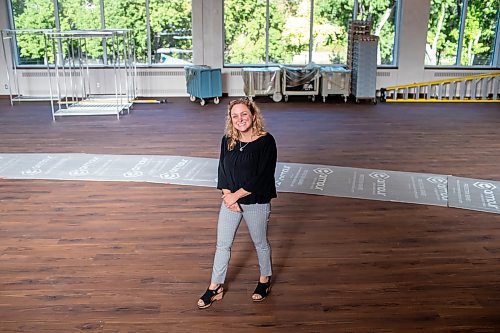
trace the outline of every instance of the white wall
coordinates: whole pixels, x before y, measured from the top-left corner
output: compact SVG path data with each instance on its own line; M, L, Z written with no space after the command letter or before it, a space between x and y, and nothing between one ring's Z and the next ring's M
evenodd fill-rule
M446 77L487 72L492 71L479 70L475 71L454 69L446 70L425 69L424 64L426 36L426 31L430 7L430 0L401 0L401 13L398 67L394 69L378 69L377 88L401 84L434 80ZM208 65L214 68L222 68L224 51L223 24L223 5L221 0L193 0L193 37L194 63L198 65ZM184 68L140 68L138 80L138 94L142 96L186 96L186 91L184 73ZM49 94L45 77L37 77L46 69L26 69L20 72L29 73L21 81L21 92L26 95L33 94ZM233 96L243 95L243 83L240 69L223 68L223 92ZM110 70L98 69L92 75L93 80L92 84L96 91L102 93L108 93L114 89L113 76L108 74ZM0 59L0 94L7 95L9 91L4 88L7 83L6 66L2 55ZM0 1L0 28L8 28L7 6L6 1Z
M388 86L409 83L420 82L424 80L424 66L427 24L430 8L430 0L401 0L400 16L399 43L399 53L397 56L397 69L378 69L377 89Z

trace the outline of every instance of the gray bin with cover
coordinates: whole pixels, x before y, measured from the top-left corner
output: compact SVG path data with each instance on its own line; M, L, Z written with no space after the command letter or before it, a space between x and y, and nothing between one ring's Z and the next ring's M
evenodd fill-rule
M342 67L338 67L328 66L326 67L322 67L320 71L321 73L321 94L324 103L326 101L326 97L330 95L342 95L344 99L346 103L351 91L351 71Z
M304 95L311 96L311 100L315 102L315 96L318 95L319 91L320 66L313 63L311 63L304 67L288 67L284 66L282 67L283 71L283 94L285 98L285 102L288 101L288 95Z
M256 96L271 96L274 102L278 102L282 100L281 87L281 68L277 67L254 67L250 68L243 68L244 94L251 99Z

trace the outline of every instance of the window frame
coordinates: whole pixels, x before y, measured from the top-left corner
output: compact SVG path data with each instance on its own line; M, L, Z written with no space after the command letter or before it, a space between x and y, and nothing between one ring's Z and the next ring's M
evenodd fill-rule
M457 50L455 56L455 63L452 65L429 65L424 63L424 69L435 70L454 70L458 69L463 70L483 70L500 69L500 39L499 35L500 31L500 3L497 9L494 45L491 57L490 65L461 65L460 61L462 54L463 45L468 8L469 0L461 0L462 7L461 12L458 41L457 39ZM431 1L430 5L432 5L432 0L428 0Z
M185 64L174 64L154 63L151 61L152 57L151 33L149 0L145 0L146 8L146 33L148 57L147 62L136 62L136 68L183 68ZM34 69L45 68L48 66L44 64L37 65L29 64L20 64L20 59L17 44L17 40L13 40L15 44L11 43L11 54L14 56L13 60L16 68L29 69ZM113 64L108 64L108 52L105 43L107 42L103 40L103 56L104 64L88 64L88 68L113 68ZM12 3L12 0L7 0L8 20L10 27L9 29L14 30L16 29ZM59 0L51 0L53 4L54 8L55 25L54 30L60 31ZM99 0L99 7L101 29L106 29L106 22L104 2L105 0ZM194 0L190 0L192 9ZM192 20L191 23L191 31L193 31L192 26ZM54 66L54 64L50 64L49 66ZM192 60L193 63L194 54Z
M260 67L277 65L274 63L269 63L269 0L266 0L266 45L265 56L266 60L264 64L236 64L226 63L224 52L226 47L225 42L225 26L224 3L223 6L223 12L222 16L223 26L223 63L223 67L227 68ZM399 42L401 18L401 4L402 0L395 0L396 4L394 13L395 17L394 24L395 30L394 35L393 60L393 64L378 64L376 68L385 69L397 69L399 65ZM315 40L312 38L314 31L314 0L310 0L309 33L309 38L308 61L311 62L312 56L312 46ZM355 19L356 15L358 0L354 0L353 9L351 17ZM304 65L288 64L281 64L279 65L294 66L302 66ZM344 64L336 64L339 65L346 65Z

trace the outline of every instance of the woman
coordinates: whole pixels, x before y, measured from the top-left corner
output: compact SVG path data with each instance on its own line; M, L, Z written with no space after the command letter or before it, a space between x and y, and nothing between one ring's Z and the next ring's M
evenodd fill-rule
M251 300L258 302L264 300L270 292L272 271L271 262L271 251L267 238L267 228L270 212L270 201L277 196L274 176L277 158L277 150L275 141L272 135L264 130L264 121L259 108L254 102L247 99L239 99L230 102L227 113L225 134L222 139L218 171L218 189L222 190L222 202L219 215L217 230L217 243L210 286L199 300L197 305L201 309L208 308L214 301L222 299L224 291L223 287L230 257L231 246L240 223L244 217L257 252L260 271L260 277Z

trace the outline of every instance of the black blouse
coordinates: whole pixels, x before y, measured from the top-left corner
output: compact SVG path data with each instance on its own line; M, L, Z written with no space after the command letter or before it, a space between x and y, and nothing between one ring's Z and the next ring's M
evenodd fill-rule
M267 134L249 143L237 141L233 150L229 151L227 145L228 138L225 135L222 139L220 156L218 170L218 189L227 189L234 193L241 188L252 194L239 199L238 203L242 204L269 203L271 199L277 197L274 174L277 160L277 151L275 139L269 132ZM244 147L241 152L240 147Z

